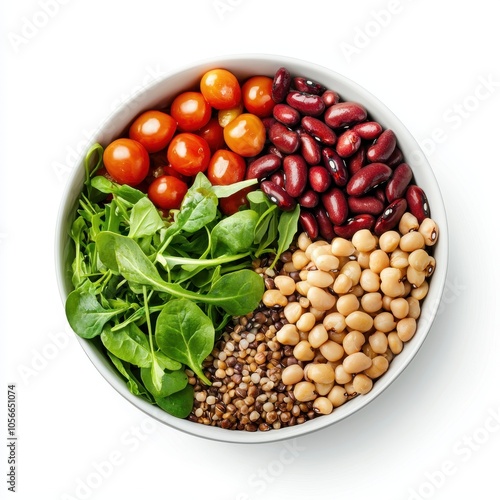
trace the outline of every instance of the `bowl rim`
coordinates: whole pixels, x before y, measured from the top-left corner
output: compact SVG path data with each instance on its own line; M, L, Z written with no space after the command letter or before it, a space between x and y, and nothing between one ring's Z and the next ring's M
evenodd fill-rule
M439 214L439 240L436 246L440 255L429 291L433 301L428 301L429 296L423 301L422 310L425 314L425 324L421 325L422 314L418 322L417 333L408 344L410 353L396 356L390 366L397 360L397 369L389 370L378 380L368 394L356 397L336 409L329 415L325 415L299 425L265 432L259 431L255 432L228 430L196 423L174 417L159 408L130 393L120 375L110 369L110 363L92 342L75 335L84 351L99 372L115 390L142 412L170 427L194 436L221 442L245 444L270 443L298 437L329 427L343 420L369 405L397 379L415 357L427 337L436 317L444 291L448 271L449 249L448 223L443 197L432 167L415 138L392 110L364 87L347 77L325 66L298 58L276 54L244 53L209 57L183 64L174 68L150 82L112 111L91 136L85 148L75 161L64 187L56 222L54 254L57 284L63 305L70 288L63 268L68 242L67 227L72 215L69 200L80 192L75 185L82 176L81 167L87 151L91 145L101 140L112 123L119 118L131 100L140 100L172 79L178 79L181 75L199 73L215 67L223 67L237 71L242 68L249 74L257 74L250 69L253 64L275 67L274 72L281 66L292 68L293 74L300 68L308 78L323 76L327 79L347 88L365 104L370 114L385 117L382 121L397 129L398 142L403 142L408 146L405 151L417 154L411 168L418 164L418 169L432 190L432 209ZM148 108L142 107L134 111L135 115ZM122 118L122 129L128 124Z

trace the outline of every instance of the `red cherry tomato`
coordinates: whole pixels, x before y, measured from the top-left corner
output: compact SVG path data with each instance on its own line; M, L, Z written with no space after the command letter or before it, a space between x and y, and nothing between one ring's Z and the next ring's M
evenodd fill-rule
M194 92L188 91L180 94L173 100L170 111L172 116L176 121L180 130L192 132L199 129L207 124L211 117L211 106L206 100L200 92Z
M151 110L145 112L138 116L129 128L129 137L141 143L149 153L155 153L165 148L172 138L175 132L177 125L175 120L169 115L160 111L155 110Z
M231 151L222 149L215 152L212 156L207 171L207 177L213 185L229 185L244 180L246 171L246 163L243 157Z
M136 186L142 182L146 177L148 173L150 164L148 152L143 145L136 141L128 138L121 138L114 141L107 146L104 151L103 158L104 166L113 179L120 184L127 184L131 186Z
M266 131L263 122L256 115L248 113L243 113L230 122L224 129L224 138L227 145L231 150L242 156L247 157L255 156L261 152L264 146L266 137Z
M167 152L167 158L172 167L178 172L187 176L193 176L200 172L204 172L207 168L211 158L210 148L206 140L199 136L191 133L180 133L173 138L169 145Z
M150 185L148 189L148 196L155 206L165 210L176 209L180 208L183 199L188 189L187 184L178 178L168 175L164 175L155 179Z
M195 133L200 136L206 140L209 145L211 151L213 154L216 150L221 149L225 146L223 131L222 127L219 123L217 117L212 117L206 125Z
M241 88L238 80L234 74L227 70L223 69L214 69L208 71L201 77L200 88L202 94L212 107L219 110L235 107L241 101Z
M272 91L273 79L265 76L255 76L250 78L243 84L242 91L242 97L244 106L249 112L260 117L271 116L275 103L272 98Z
M239 191L228 197L222 198L219 199L219 208L223 214L228 216L233 214L237 212L242 207L248 207L249 203L247 198L247 194L257 188L250 186Z

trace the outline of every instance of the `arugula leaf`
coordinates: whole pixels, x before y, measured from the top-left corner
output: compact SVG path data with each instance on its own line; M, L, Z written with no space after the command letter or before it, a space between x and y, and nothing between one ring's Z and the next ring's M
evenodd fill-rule
M246 252L253 244L255 228L259 217L255 211L251 210L243 210L223 219L215 226L212 232L212 256L231 255Z
M131 238L140 238L153 235L165 225L164 222L160 216L157 209L147 197L144 197L137 202L132 208L130 218L130 228L128 236Z

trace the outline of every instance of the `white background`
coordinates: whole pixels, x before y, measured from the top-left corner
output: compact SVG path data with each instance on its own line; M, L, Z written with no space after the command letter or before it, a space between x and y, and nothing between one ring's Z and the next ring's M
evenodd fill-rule
M136 498L244 500L318 498L352 499L499 498L500 425L498 295L498 221L500 78L498 17L490 1L379 0L375 1L213 0L171 1L27 0L1 3L1 66L0 229L2 374L0 428L2 442L0 498L10 498L6 483L7 383L18 384L18 470L16 498L46 500ZM344 74L374 93L398 115L425 149L443 193L450 230L450 266L443 306L426 342L411 365L388 390L362 411L334 426L292 442L250 446L217 443L194 438L154 422L124 400L94 369L67 325L55 278L54 237L56 216L73 160L92 132L118 104L155 77L202 58L243 52L280 54L310 60Z

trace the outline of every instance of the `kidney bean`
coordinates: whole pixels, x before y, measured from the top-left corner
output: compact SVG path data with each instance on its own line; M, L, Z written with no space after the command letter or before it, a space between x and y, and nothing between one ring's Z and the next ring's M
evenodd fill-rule
M392 168L398 165L402 162L404 158L403 157L402 151L396 146L395 150L386 162L386 164Z
M378 122L372 121L368 121L366 122L360 123L353 126L352 130L358 133L361 138L367 140L373 140L377 138L381 134L383 130L382 126Z
M306 187L308 175L307 174L307 165L304 159L299 155L287 155L283 161L283 168L285 175L285 189L288 194L293 197L296 198L300 196Z
M299 218L299 221L303 229L313 241L315 239L318 237L319 231L318 223L314 215L310 212L305 210L301 210Z
M353 176L356 172L366 165L366 149L362 144L359 149L351 156L346 160L349 176Z
M427 197L423 189L416 185L412 185L408 186L406 193L406 200L408 204L409 211L416 217L420 224L425 218L430 218L430 208L428 202Z
M354 102L349 101L337 103L331 106L327 109L324 115L325 123L332 128L341 128L346 126L350 126L365 120L367 116L367 111L363 106Z
M335 225L341 225L346 221L349 213L347 200L342 190L337 187L333 187L321 196L321 200L324 207L331 222Z
M286 154L292 154L298 149L299 145L299 138L298 133L288 128L280 122L276 121L269 129L269 140L282 152Z
M338 103L340 101L340 97L338 93L332 90L326 90L321 96L324 102L326 107L329 107L333 105Z
M336 151L328 147L322 148L322 156L324 165L330 173L334 181L337 186L342 187L346 185L348 180L348 173L347 168L343 160Z
M314 166L308 169L308 176L309 184L314 191L318 193L322 193L326 191L330 186L332 179L330 174L327 169L321 166Z
M370 162L383 162L389 159L393 152L396 146L396 137L393 131L389 129L383 131L374 144L368 149L367 153L367 157Z
M392 173L392 169L385 164L376 162L378 163L372 163L362 168L352 176L348 183L346 188L347 192L350 196L361 196L365 194L374 187L388 180Z
M282 159L285 155L274 145L275 144L269 143L266 148L266 153L269 154L273 154L277 156Z
M299 137L301 146L300 151L306 162L310 165L316 165L320 163L321 159L321 150L320 146L316 140L307 133L303 131L299 133Z
M384 207L384 203L380 199L375 196L366 196L364 197L349 197L347 200L349 209L351 213L356 214L364 214L379 215L383 211Z
M298 201L301 207L308 208L313 208L317 206L319 202L319 197L318 193L317 193L311 189L306 189L302 195L298 198Z
M295 199L290 196L284 189L273 182L267 180L260 183L260 188L269 199L274 203L281 209L285 211L290 211L294 209L296 205Z
M317 82L307 79L303 77L295 77L292 81L292 87L301 92L306 92L311 94L320 95L326 91L326 87L325 87Z
M376 198L380 200L383 205L386 206L387 202L387 200L385 194L385 190L383 186L378 186L380 187L376 187L373 191L373 194Z
M348 220L345 224L336 226L334 226L334 231L337 236L344 238L349 239L358 231L362 229L366 229L371 230L375 222L375 218L369 214L359 214L361 215L356 215Z
M283 188L284 188L285 184L285 175L283 170L278 170L271 175L269 179L270 181Z
M328 240L332 240L335 235L334 227L328 216L327 212L323 206L319 206L315 208L314 213L317 223L318 223L319 233L324 239Z
M407 203L406 199L402 198L398 198L392 202L389 206L385 208L382 214L380 215L375 223L374 230L375 234L379 236L383 233L392 229L398 224L402 216L405 212L407 208Z
M337 137L334 131L330 128L322 121L316 118L309 116L304 116L301 121L302 129L309 134L315 139L326 145L333 145L337 142Z
M261 120L267 132L268 131L274 123L276 123L276 119L272 116L269 116L261 118Z
M313 116L318 116L322 114L325 109L325 105L324 102L320 96L304 92L290 91L286 97L286 102L292 107L304 115Z
M352 129L348 129L339 136L336 147L336 151L342 158L346 158L351 156L360 148L361 144L361 139L359 135Z
M300 114L297 110L286 104L276 104L273 109L273 117L278 121L289 127L292 127L296 125L300 122Z
M267 154L256 159L250 163L247 168L246 175L246 179L262 179L268 176L277 170L281 167L282 162L281 158L274 154Z
M396 167L391 178L388 182L385 189L385 193L386 199L390 202L394 201L395 199L403 197L405 193L406 189L410 183L413 176L413 172L407 163L402 163Z
M284 101L290 89L292 78L290 73L285 67L280 67L276 72L273 80L271 92L272 94L272 98L276 103L280 103Z

